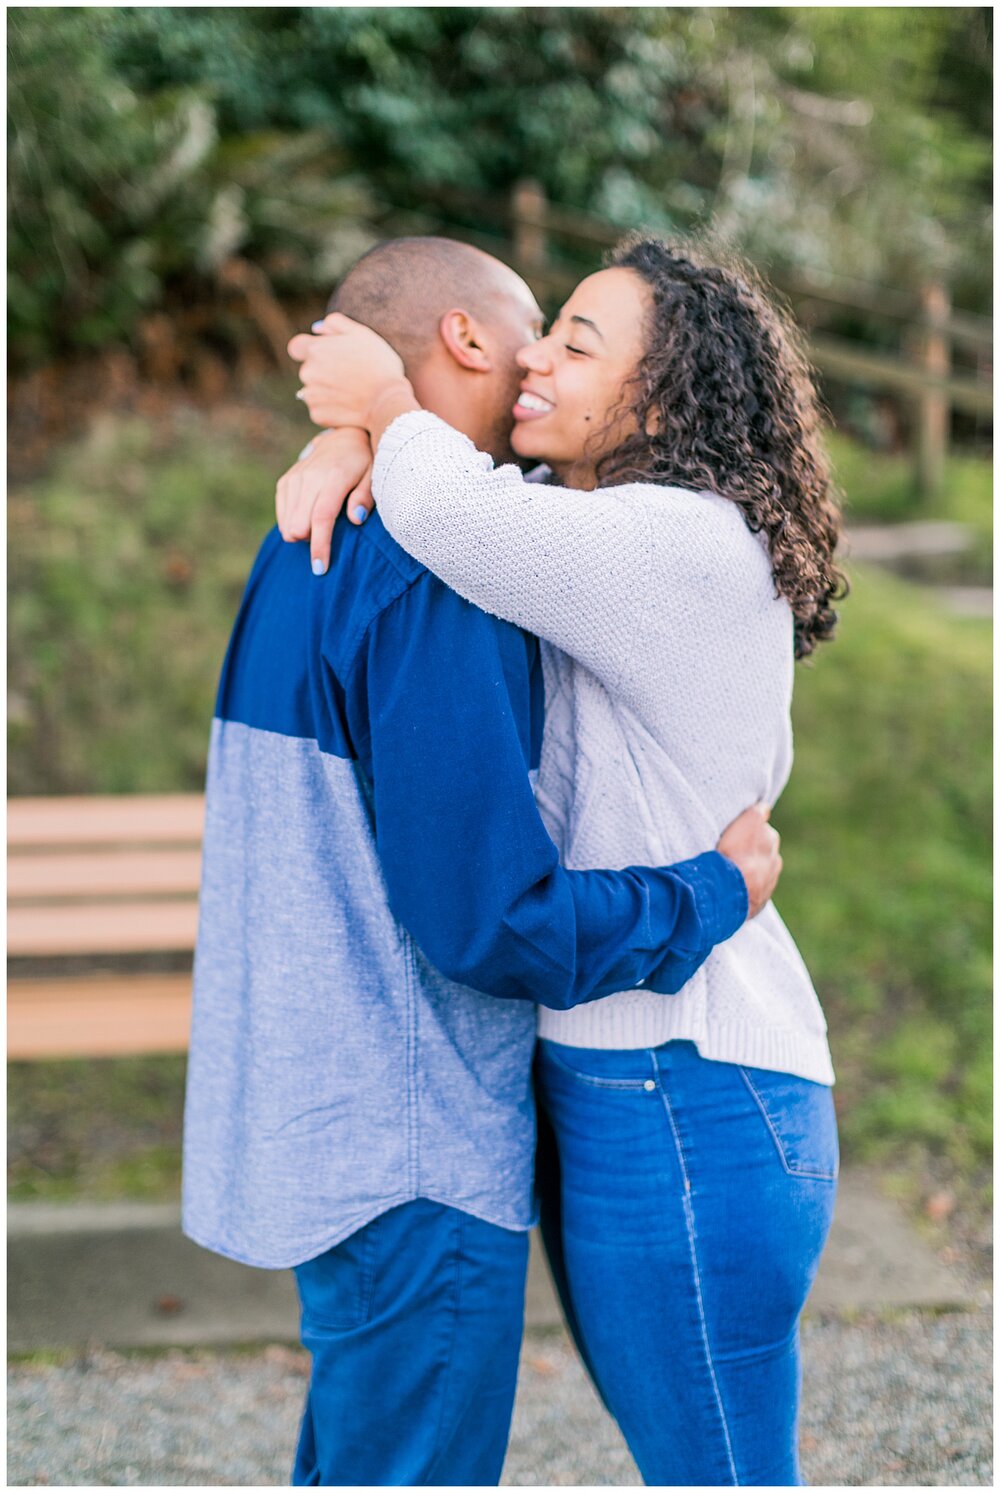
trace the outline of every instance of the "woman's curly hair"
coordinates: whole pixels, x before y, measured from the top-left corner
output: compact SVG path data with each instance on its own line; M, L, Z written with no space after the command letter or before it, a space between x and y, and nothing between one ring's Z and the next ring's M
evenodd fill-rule
M795 658L809 656L818 642L832 637L838 616L831 603L847 593L846 579L834 563L841 513L821 438L821 414L817 395L796 330L765 293L757 275L727 252L724 264L687 245L682 249L655 238L633 233L610 254L607 266L630 269L642 277L653 295L646 354L626 389L620 413L631 410L637 428L596 464L600 485L653 480L696 490L709 489L738 503L752 532L765 534L776 590L788 599L795 616Z

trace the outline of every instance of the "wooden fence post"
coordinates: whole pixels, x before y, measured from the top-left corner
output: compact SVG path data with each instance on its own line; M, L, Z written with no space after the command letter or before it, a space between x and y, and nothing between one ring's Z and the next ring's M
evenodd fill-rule
M944 390L929 388L919 395L916 408L917 426L915 434L916 484L919 496L927 499L937 493L941 486L950 433L950 400ZM951 309L950 296L945 284L931 281L920 288L922 323L917 350L917 360L923 371L935 378L948 378L951 368L951 345L946 328Z
M547 258L547 234L546 225L547 199L543 188L539 182L528 178L516 183L513 189L511 203L512 233L514 256L520 267L528 270L544 268Z

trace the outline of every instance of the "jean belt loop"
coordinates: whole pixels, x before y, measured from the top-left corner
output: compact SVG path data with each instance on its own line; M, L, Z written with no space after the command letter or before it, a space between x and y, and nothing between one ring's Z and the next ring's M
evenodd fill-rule
M652 1076L658 1088L660 1086L661 1076L661 1071L659 1063L658 1051L655 1047L647 1050L652 1069Z

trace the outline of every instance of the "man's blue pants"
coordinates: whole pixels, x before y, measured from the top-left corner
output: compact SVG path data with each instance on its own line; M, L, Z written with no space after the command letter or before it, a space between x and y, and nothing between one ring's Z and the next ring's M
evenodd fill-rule
M418 1200L391 1209L326 1253L294 1268L301 1306L301 1340L312 1355L312 1370L292 1479L295 1486L497 1485L502 1469L513 1407L522 1329L529 1235L501 1228L444 1205Z

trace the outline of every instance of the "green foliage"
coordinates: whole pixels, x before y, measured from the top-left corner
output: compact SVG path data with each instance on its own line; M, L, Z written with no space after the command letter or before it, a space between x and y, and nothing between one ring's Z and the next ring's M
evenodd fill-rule
M990 253L991 97L992 88L991 23L982 10L970 7L906 9L840 6L755 8L743 12L739 28L749 34L754 53L754 102L749 124L761 133L744 181L737 180L734 211L750 254L780 263L801 262L864 280L905 286L942 273L987 308L982 265ZM779 169L767 164L776 155Z
M344 144L382 189L398 196L421 182L500 190L527 173L540 179L553 199L629 222L637 218L667 226L686 226L715 214L733 234L783 259L807 257L818 266L840 256L857 274L859 246L868 271L941 262L940 232L977 192L988 209L989 130L985 113L970 114L940 75L941 57L965 74L967 96L985 101L990 94L989 45L976 9L928 11L698 8L290 7L253 12L159 8L122 11L112 45L122 74L144 91L174 84L211 87L225 132L274 123L286 128L324 128Z
M279 11L131 9L122 10L113 45L121 73L143 91L182 81L189 87L206 81L216 101L223 129L236 132L269 123L285 128L324 128L346 145L383 190L406 191L414 181L502 189L528 170L542 178L555 198L584 205L609 169L647 159L665 144L659 133L666 80L678 71L670 51L657 43L655 10L452 8L287 7Z
M989 38L978 8L876 9L669 7L284 7L12 8L10 15L11 348L22 367L63 348L130 338L145 307L211 296L220 263L235 253L259 263L281 291L323 287L366 242L377 198L420 210L428 184L501 194L525 174L539 178L553 200L615 221L671 230L711 225L767 265L802 266L904 285L927 273L947 273L972 305L989 303Z
M361 225L372 210L368 193L323 132L285 132L263 128L222 139L209 85L177 81L145 93L133 91L113 62L113 41L122 20L114 10L14 9L9 19L9 334L15 367L26 367L62 351L136 342L145 312L165 304L180 305L219 297L219 272L236 256L261 265L277 290L325 289L373 239Z

